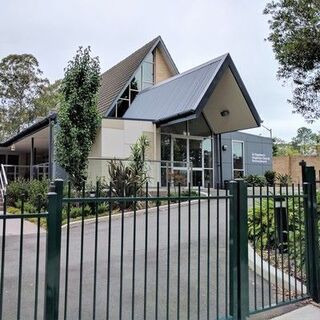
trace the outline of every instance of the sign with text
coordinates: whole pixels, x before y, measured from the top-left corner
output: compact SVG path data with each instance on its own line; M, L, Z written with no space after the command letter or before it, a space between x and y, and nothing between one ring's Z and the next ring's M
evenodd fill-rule
M256 163L267 164L269 161L270 163L270 157L266 156L266 154L260 153L252 153L252 163Z

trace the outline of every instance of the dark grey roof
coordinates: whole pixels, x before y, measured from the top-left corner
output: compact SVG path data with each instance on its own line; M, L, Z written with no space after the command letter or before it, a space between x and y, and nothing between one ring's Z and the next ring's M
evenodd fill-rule
M168 122L175 119L189 115L200 113L205 105L223 73L226 68L230 67L257 123L261 122L260 118L253 104L235 67L229 54L225 54L204 64L178 75L173 77L154 86L144 90L139 93L124 116L124 118L131 119L151 120L158 123Z
M101 79L101 86L99 90L98 97L98 109L104 116L108 110L114 103L125 88L144 59L150 51L151 51L160 43L162 49L165 50L170 66L178 73L177 69L166 48L160 36L152 40L139 49L123 60L102 74Z

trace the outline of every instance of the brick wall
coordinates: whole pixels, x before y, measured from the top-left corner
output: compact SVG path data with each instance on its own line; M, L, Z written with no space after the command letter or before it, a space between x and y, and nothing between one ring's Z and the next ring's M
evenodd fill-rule
M320 162L320 157L318 156L276 156L278 157L273 157L273 170L280 173L285 174L290 174L292 178L292 182L295 183L301 183L302 178L301 175L301 168L299 164L303 159L306 162L308 166L314 166L316 171L316 176L318 180L319 178Z

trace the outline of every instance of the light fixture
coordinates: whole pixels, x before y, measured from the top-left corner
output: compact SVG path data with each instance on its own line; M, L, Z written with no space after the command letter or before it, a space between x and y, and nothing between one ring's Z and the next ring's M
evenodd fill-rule
M10 148L11 151L15 151L15 144L12 144Z
M229 148L228 147L227 145L222 145L222 150L225 151Z
M221 116L224 117L228 116L230 114L229 110L224 110L220 112Z

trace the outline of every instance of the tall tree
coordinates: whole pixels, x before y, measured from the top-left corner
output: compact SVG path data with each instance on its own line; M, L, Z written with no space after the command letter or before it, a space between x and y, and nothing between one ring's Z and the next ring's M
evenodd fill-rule
M58 80L53 83L46 86L41 94L34 101L35 110L37 110L37 113L40 114L46 115L51 111L57 111L60 103L61 97L61 80Z
M58 121L60 128L57 135L56 144L56 155L58 163L65 169L73 181L76 188L80 191L82 183L86 180L87 174L88 157L96 136L97 131L100 125L101 118L97 110L97 93L100 83L100 67L98 57L92 58L90 55L90 47L84 49L80 47L77 52L75 57L69 62L65 71L65 75L61 85L62 97L60 106L58 112Z
M293 107L294 111L303 115L305 119L312 122L316 119L320 118L320 19L320 0L278 0L269 2L264 10L264 14L270 15L269 25L271 30L268 39L272 44L275 56L279 63L278 77L283 79L292 81L293 89L293 97L289 101Z
M18 132L23 126L27 125L31 122L38 116L43 116L43 110L38 110L35 105L34 102L44 91L49 82L46 78L43 77L37 60L32 54L26 54L18 55L14 54L3 58L0 62L0 110L1 114L0 118L1 124L1 133L2 137Z
M311 129L304 127L302 127L297 130L297 134L296 137L292 138L292 146L298 149L302 155L309 155L314 153L315 152L315 148L317 141L317 135L313 133Z

